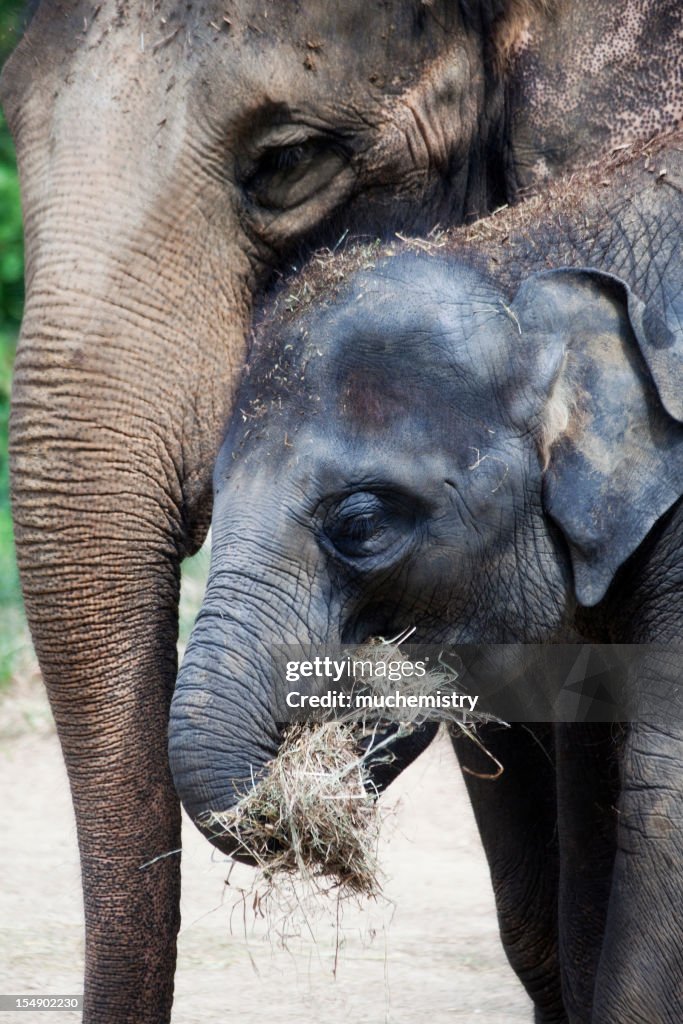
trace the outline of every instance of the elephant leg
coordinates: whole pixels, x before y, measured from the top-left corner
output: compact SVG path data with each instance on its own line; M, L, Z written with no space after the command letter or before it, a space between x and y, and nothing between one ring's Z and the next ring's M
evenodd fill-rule
M557 910L559 867L553 738L551 726L515 724L509 728L486 725L477 732L483 745L505 768L498 778L487 778L495 768L491 760L473 743L457 731L453 737L453 744L462 768L491 873L503 945L508 959L533 1001L538 1024L567 1024L563 1002L559 959Z
M616 809L619 796L619 757L623 728L609 724L591 724L559 723L555 728L558 806L558 827L560 854L559 915L559 936L564 1000L569 1020L574 1024L590 1024L594 986L603 940L616 846L617 814Z
M624 753L622 769L623 784L619 810L618 845L604 943L595 990L593 1024L641 1024L674 1024L683 1018L683 920L680 913L683 902L683 724L679 710L665 723L636 723L631 726Z

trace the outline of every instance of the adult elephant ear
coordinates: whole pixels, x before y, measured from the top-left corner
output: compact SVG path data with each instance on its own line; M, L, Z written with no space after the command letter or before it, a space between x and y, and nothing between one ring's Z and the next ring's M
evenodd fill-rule
M554 365L558 369L551 383L542 373L529 379L525 404L528 423L534 412L528 407L532 394L545 466L543 493L545 510L562 530L571 554L577 600L588 607L602 600L618 568L640 545L659 518L667 512L683 493L683 326L674 302L644 305L620 278L593 269L563 270L537 274L525 280L511 306L526 344L522 348L540 366Z

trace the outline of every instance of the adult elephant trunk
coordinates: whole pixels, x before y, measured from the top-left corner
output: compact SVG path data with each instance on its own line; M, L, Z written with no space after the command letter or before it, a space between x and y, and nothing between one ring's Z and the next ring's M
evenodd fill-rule
M141 301L132 317L117 305L124 290L129 303L136 289L132 275L98 257L94 245L82 259L89 266L79 287L61 256L34 264L15 375L11 436L14 523L26 609L66 760L76 813L83 874L87 948L86 1019L111 1022L165 1020L170 1012L175 933L178 926L179 857L156 858L180 847L179 807L167 763L167 715L176 672L177 608L180 558L198 544L209 521L210 467L232 392L233 365L223 347L228 336L231 356L238 360L244 347L239 314L223 337L203 328L198 309L194 326L169 308L161 313ZM135 917L145 925L136 936L129 926ZM226 259L222 272L226 277L237 262ZM162 937L156 949L149 947L152 934ZM178 381L185 379L188 393L179 395ZM197 386L200 378L211 383L208 391Z
M125 70L112 61L109 75L91 83L87 111L75 85L64 84L53 111L40 89L9 105L20 156L26 231L27 301L15 369L10 440L15 534L26 609L66 761L75 808L82 868L86 930L85 1020L112 1023L168 1020L172 998L179 887L179 857L162 857L180 846L180 816L166 757L167 716L176 670L177 603L180 559L200 542L209 519L211 466L230 405L235 368L241 363L254 279L241 237L229 210L210 217L211 185L188 164L182 151L159 156L152 127L142 116L144 86L126 86ZM162 178L164 196L151 189Z

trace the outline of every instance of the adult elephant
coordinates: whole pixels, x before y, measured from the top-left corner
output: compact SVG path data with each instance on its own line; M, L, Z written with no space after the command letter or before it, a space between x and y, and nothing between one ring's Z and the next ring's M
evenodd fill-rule
M525 713L557 724L481 729L487 747L506 767L497 782L471 749L462 752L475 811L491 868L504 947L535 1004L538 1024L675 1024L683 1018L683 929L678 908L683 898L683 705L680 695L683 624L683 482L682 317L683 135L560 184L534 200L453 236L429 256L423 244L373 249L311 265L285 287L257 336L243 388L216 467L212 563L206 595L182 665L171 708L170 751L174 779L185 806L201 827L208 813L228 811L278 750L288 691L304 687L287 681L278 644L314 644L316 656L413 627L419 644L495 645L484 658L468 659L470 694L506 670ZM528 645L586 644L640 645L611 670L616 703L591 723L576 722L574 678L555 646L529 652ZM610 722L616 708L632 721L627 733ZM606 690L606 660L600 660L597 693ZM307 298L294 314L287 299L293 291Z
M2 96L18 150L26 227L27 303L16 367L11 430L12 484L17 546L28 616L67 763L78 823L86 915L86 1021L166 1020L170 1011L178 913L178 861L174 856L140 867L179 846L179 811L166 764L166 723L176 668L178 565L203 538L210 514L210 472L244 352L252 298L296 245L336 241L345 230L415 229L483 214L547 171L678 114L682 97L672 56L683 16L676 1L630 3L627 22L608 0L548 3L530 0L451 0L282 4L249 0L187 4L172 0L44 0L3 75ZM613 40L620 61L596 59L595 39Z

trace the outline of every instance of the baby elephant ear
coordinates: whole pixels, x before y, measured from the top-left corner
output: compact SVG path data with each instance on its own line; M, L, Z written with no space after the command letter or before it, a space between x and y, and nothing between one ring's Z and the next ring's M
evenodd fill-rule
M590 269L553 271L533 276L522 285L512 305L524 335L530 333L531 352L541 345L563 347L564 359L544 409L540 441L547 463L543 485L544 508L564 533L571 554L577 598L582 605L593 606L603 598L618 568L637 548L657 521L683 494L683 425L681 358L683 351L683 330L677 321L667 324L665 310L643 305L619 278Z

